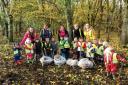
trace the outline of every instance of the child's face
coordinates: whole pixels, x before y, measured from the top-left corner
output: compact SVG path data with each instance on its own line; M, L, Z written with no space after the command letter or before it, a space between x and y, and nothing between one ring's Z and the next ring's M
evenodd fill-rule
M74 38L74 42L77 42L78 41L77 38Z
M16 43L15 42L14 47L19 47L19 45L20 44Z
M84 42L83 41L82 37L81 39L79 39L80 42Z
M64 40L68 40L68 37L64 37Z
M61 40L63 40L63 37L60 37Z
M93 40L93 43L96 44L99 42L97 40Z
M49 42L49 38L46 38L46 42Z
M93 45L91 44L93 43L89 42L87 44L89 48Z
M31 40L28 40L27 43L30 44L31 44Z
M55 41L55 38L52 38L52 41Z
M36 40L36 42L39 42L39 40Z
M98 44L103 44L103 41L101 40L99 40Z

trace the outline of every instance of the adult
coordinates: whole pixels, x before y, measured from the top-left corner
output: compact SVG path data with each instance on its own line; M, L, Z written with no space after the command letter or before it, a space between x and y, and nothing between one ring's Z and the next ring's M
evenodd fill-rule
M83 37L83 31L80 29L78 24L74 24L74 27L72 32L73 36L73 38L75 38L80 39L78 38Z
M58 31L58 38L60 41L61 36L63 39L64 37L69 36L68 32L63 25L61 25Z
M93 27L92 29L92 26L88 25L90 24L85 24L84 27L83 32L84 30L84 36L87 41L90 41L95 39Z
M47 25L45 22L43 29L41 31L40 36L43 42L44 40L45 42L46 38L50 40L52 36L52 33L49 27L50 27L48 23Z
M31 26L25 34L23 38L20 43L20 46L24 45L25 42L28 37L30 39L33 44L37 38L37 35L35 31Z

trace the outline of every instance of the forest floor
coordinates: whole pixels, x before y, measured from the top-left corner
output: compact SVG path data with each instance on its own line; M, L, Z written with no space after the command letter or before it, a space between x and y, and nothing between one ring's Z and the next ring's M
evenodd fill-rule
M34 64L29 66L25 63L18 66L16 66L13 62L13 55L12 46L9 44L7 44L8 40L5 39L7 38L2 37L0 41L1 45L0 43L0 85L4 82L6 83L5 85L10 82L11 83L19 83L17 84L20 85L40 85L41 82L42 84L43 85L106 85L128 85L127 83L128 81L128 67L123 67L123 69L120 69L116 76L116 80L113 80L111 76L110 77L106 77L106 75L104 67L99 65L92 69L81 70L79 67L74 68L74 69L66 65L64 65L60 67L58 67L52 64L53 65L49 65L42 67L40 63ZM114 35L113 32L110 36L110 41L117 50L122 51L119 38L116 33ZM102 38L106 37L106 35L104 34L102 34Z

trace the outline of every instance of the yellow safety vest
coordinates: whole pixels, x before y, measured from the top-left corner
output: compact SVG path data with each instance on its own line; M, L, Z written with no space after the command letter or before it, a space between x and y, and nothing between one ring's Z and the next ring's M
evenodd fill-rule
M70 45L68 41L65 41L64 48L70 48Z
M87 31L86 32L85 30L84 35L86 38L86 39L93 40L94 38L93 31L91 30Z
M33 49L29 50L30 49L25 49L26 53L34 53ZM28 45L30 44L25 45L29 48L33 48L33 44Z
M14 52L14 56L16 54L18 54L18 50L15 50Z
M113 63L118 63L117 54L118 53L114 53L113 56Z

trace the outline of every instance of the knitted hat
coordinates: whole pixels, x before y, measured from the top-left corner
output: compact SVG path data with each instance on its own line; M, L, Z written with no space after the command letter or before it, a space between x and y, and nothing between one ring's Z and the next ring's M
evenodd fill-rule
M27 44L31 43L31 42L30 38L27 38L25 42L25 44Z

